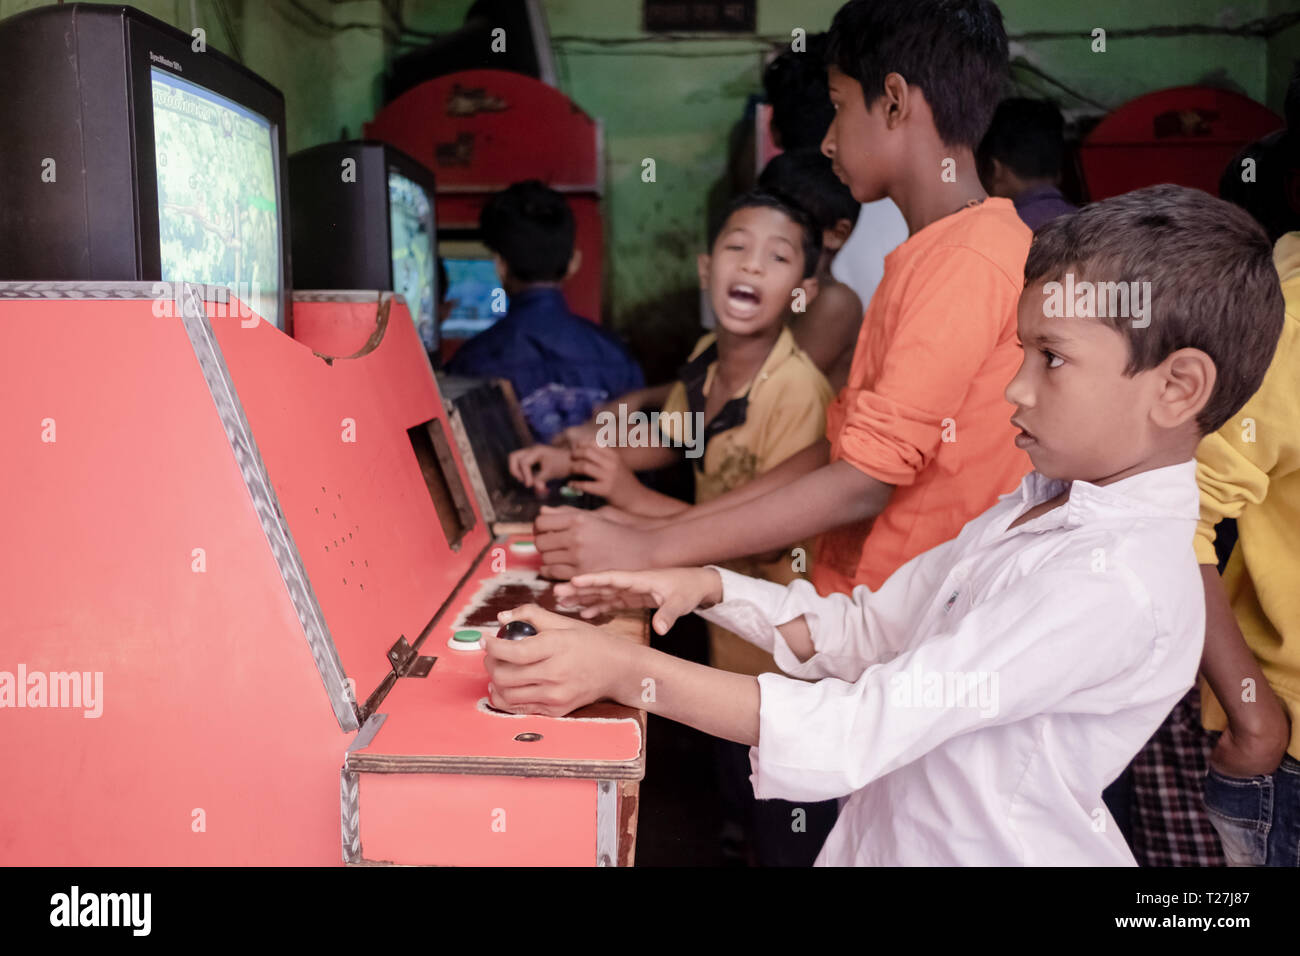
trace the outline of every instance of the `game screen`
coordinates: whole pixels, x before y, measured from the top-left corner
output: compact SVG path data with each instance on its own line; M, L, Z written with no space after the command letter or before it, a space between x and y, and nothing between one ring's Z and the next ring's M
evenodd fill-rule
M426 191L412 180L390 169L388 179L393 278L393 290L404 296L426 351L437 349L438 341L434 310L434 280L435 273L433 208Z
M265 118L205 89L154 68L152 74L162 280L186 281L226 287L264 319L280 327L279 304L281 245L273 127Z
M453 307L442 329L445 338L468 338L487 328L504 316L509 301L502 290L494 299L501 311L493 311L494 295L501 285L493 260L489 258L458 258L443 256L448 278L447 300Z

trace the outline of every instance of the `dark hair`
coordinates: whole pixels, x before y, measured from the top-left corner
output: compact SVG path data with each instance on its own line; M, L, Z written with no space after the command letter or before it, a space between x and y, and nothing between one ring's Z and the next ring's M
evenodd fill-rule
M775 190L763 188L750 190L737 196L728 204L721 217L710 231L708 247L712 250L728 221L739 210L747 208L770 208L778 210L800 227L803 235L802 249L804 257L803 278L809 278L815 274L822 249L821 231L816 227L811 216L791 197Z
M447 301L449 279L444 260L441 255L436 255L436 278L438 297L440 303Z
M504 260L514 277L523 282L557 281L565 278L574 247L575 223L573 214L565 198L536 179L516 183L489 198L480 213L480 227L484 243Z
M932 113L936 131L945 145L976 147L987 128L1008 74L1008 44L999 8L990 0L850 0L836 13L829 32L827 63L860 83L867 108L882 95L884 80L889 73L899 73L909 84L922 90Z
M988 171L992 159L998 159L1022 178L1055 178L1060 175L1064 148L1064 120L1056 106L1049 101L1024 98L1009 98L998 104L988 129L975 154L983 175Z
M786 150L820 146L833 118L834 110L830 102L826 73L827 33L807 35L804 52L787 49L773 60L764 70L763 83L766 101L772 106L771 124L779 135L781 147Z
M816 228L822 231L833 229L838 221L845 219L852 225L856 223L861 208L849 189L834 173L831 161L815 147L782 152L767 163L758 179L758 186L787 195L809 214Z
M1130 356L1126 376L1155 367L1176 349L1193 348L1206 352L1215 363L1218 375L1211 396L1196 420L1204 435L1219 429L1258 389L1273 356L1284 322L1284 304L1270 243L1262 228L1242 209L1195 189L1166 184L1133 191L1086 206L1075 214L1056 218L1036 231L1025 265L1026 284L1058 279L1072 271L1104 282L1150 281L1151 325L1137 329L1127 317L1101 318L1127 338Z

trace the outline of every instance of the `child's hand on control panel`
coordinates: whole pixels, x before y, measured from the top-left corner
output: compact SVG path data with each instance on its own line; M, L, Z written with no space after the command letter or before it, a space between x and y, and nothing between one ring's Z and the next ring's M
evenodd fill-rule
M545 496L547 482L553 479L567 477L572 471L572 460L569 452L565 449L544 445L533 445L510 453L508 460L510 474L523 485L532 489L540 496Z
M593 625L542 609L535 605L525 605L497 615L502 624L527 620L537 632L517 639L492 638L484 639L484 664L490 679L488 690L489 703L495 708L518 714L535 714L558 717L615 694L631 665L638 645L605 632Z
M722 599L722 578L713 568L672 568L646 571L613 571L578 575L569 582L555 585L556 598L565 605L582 606L582 617L589 618L608 611L624 608L649 607L658 608L652 622L656 633L665 634L678 618L698 608L711 606Z
M616 449L591 443L581 445L573 450L572 467L575 474L589 476L590 480L570 480L569 484L580 491L602 497L617 507L626 508L636 503L637 493L644 489L633 472L624 462Z

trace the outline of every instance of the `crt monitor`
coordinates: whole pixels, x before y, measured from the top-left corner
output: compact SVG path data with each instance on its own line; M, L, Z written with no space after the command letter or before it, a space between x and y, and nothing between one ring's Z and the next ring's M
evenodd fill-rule
M508 308L509 300L502 287L491 251L481 241L466 239L449 239L440 242L439 249L447 274L447 288L445 297L451 307L448 317L442 327L443 337L450 339L467 339L486 329L504 316Z
M383 142L357 140L324 144L294 153L289 160L296 279L300 288L392 290L403 295L425 348L432 353L438 350L435 189L434 175L416 160Z
M288 331L290 263L285 240L287 232L284 101L278 90L216 50L194 51L192 37L130 7L78 3L32 9L0 21L0 61L6 65L0 84L0 127L7 131L0 149L0 180L14 187L0 206L0 278L12 280L86 281L93 280L191 282L223 286L265 319Z

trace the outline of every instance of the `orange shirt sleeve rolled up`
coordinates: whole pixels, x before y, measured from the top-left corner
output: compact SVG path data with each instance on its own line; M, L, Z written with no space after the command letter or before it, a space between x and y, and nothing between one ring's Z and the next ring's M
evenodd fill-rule
M865 315L847 384L826 413L832 461L844 461L895 489L887 505L872 521L837 528L821 536L813 579L823 594L863 584L874 589L907 560L955 536L965 524L1014 487L1031 466L1025 454L1014 446L1013 409L1003 395L1021 360L1016 335L1016 313L1031 235L1007 200L989 199L980 206L944 218L917 233L886 258L885 275Z

